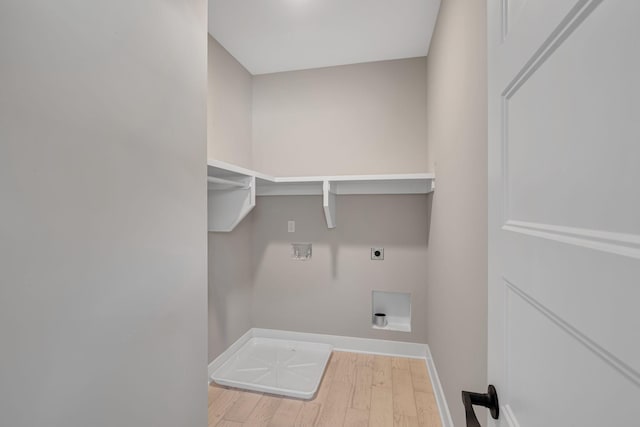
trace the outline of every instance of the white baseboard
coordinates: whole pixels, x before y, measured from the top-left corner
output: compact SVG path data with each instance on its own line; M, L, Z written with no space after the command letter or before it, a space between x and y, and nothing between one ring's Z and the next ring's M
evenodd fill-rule
M441 418L442 427L454 427L453 422L444 393L430 350L427 345L427 353L426 362L434 393Z
M432 382L432 386L440 414L443 427L453 427L453 423L431 354L427 344L341 336L257 328L253 328L248 331L209 364L208 373L209 380L214 371L230 358L239 348L252 338L268 338L309 342L324 343L332 345L336 351L342 351L420 359L424 359Z
M427 354L428 346L424 344L374 339L341 336L320 334L296 332L269 329L253 328L253 336L257 337L312 342L324 343L332 345L336 351L345 351L392 356L398 356L410 358L425 358Z

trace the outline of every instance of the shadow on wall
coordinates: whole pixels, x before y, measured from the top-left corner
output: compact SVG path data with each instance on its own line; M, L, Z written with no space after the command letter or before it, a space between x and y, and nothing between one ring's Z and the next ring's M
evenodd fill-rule
M290 243L312 243L314 249L328 247L330 255L332 277L337 279L339 272L340 251L346 247L361 247L369 260L369 248L376 246L391 248L424 249L428 247L432 198L432 194L424 195L359 195L337 196L336 211L337 228L327 229L321 196L263 196L258 198L253 214L253 220L255 225L253 247L253 273L259 270L267 249L273 245L277 245L288 251L286 258L290 258ZM295 233L287 232L287 220L295 220Z
M211 361L252 326L251 318L252 286L253 275L251 265L253 224L251 213L231 233L208 233L208 297L209 315L208 324L209 360Z

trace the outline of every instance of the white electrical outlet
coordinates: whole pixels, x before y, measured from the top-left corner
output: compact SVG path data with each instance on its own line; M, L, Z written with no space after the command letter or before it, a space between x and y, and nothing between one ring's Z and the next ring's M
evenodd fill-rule
M291 233L295 232L295 221L291 220L289 220L288 223L288 232Z
M384 248L377 247L373 247L372 249L371 247L371 260L384 260Z

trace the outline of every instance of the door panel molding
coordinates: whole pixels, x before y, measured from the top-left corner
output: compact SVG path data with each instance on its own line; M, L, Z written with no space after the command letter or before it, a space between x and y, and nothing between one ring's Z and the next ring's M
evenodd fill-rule
M502 30L502 41L506 40L510 29L513 25L522 9L526 6L528 0L507 0L501 0Z
M509 103L511 99L546 61L569 37L603 0L579 0L559 24L525 64L515 75L506 86L501 94L501 141L502 187L503 191L502 204L502 218L505 223L510 220L509 177L509 163L508 159L509 137ZM509 0L502 0L503 40L506 34L508 16L507 5Z
M551 321L556 326L574 339L633 384L640 388L640 373L614 355L582 332L566 321L553 311L507 279L503 276L503 282L508 293L516 295L542 315ZM505 307L505 329L508 329L509 321L509 299L507 296ZM505 350L506 352L509 344L505 341Z
M517 91L531 76L561 45L597 7L604 0L580 0L576 4L547 38L510 82L506 86L502 93L502 98L509 100Z
M584 19L602 0L493 0L497 5L496 18L497 34L495 40L499 44L498 54L495 58L497 67L496 82L500 82L499 86L502 90L507 86L506 82L510 81L522 70L528 68L532 59L539 57L550 45L558 35L571 27L579 26L580 20L573 22L574 19ZM587 10L587 14L582 17L578 17Z
M520 425L510 405L506 404L501 407L501 412L508 425L508 427L520 427Z
M600 230L587 229L565 226L514 220L507 220L502 227L502 230L550 240L580 247L614 254L637 259L640 259L640 235L624 233L619 233Z

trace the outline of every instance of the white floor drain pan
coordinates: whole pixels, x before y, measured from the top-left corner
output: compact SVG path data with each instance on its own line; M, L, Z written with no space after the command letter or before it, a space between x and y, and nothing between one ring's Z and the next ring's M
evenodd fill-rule
M252 338L213 373L212 378L217 384L260 392L269 393L303 399L311 399L315 395L332 351L332 346L328 344L284 340L264 338Z

